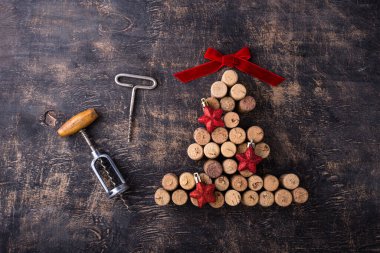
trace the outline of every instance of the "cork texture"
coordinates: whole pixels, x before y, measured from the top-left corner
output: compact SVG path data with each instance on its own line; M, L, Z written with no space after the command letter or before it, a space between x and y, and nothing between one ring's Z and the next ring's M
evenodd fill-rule
M165 175L164 175L162 179L162 187L166 190L171 191L175 190L178 186L179 183L178 178L174 173L169 173Z
M222 174L223 170L222 166L219 161L210 159L211 160L208 160L204 163L203 168L206 174L211 178L216 178L220 176Z
M227 141L221 145L221 153L224 157L229 158L234 157L236 153L237 149L236 145L233 143L229 141Z
M200 145L204 145L203 146L210 142L211 138L210 134L208 132L205 128L200 128L202 127L195 129L193 136L195 142Z
M238 83L234 85L231 88L229 93L232 98L238 101L239 100L243 99L246 96L247 92L246 87L242 84Z
M211 133L211 137L214 143L221 144L227 141L228 139L228 132L226 128L222 127L218 127Z
M232 87L238 80L238 75L236 71L229 69L230 70L226 70L223 74L221 80L222 81L229 87Z
M223 191L227 190L230 184L228 177L224 176L219 176L221 177L216 178L214 182L215 186L218 191Z
M190 190L194 188L195 186L195 180L193 174L188 172L183 172L179 177L179 183L182 188L186 190Z
M259 195L259 204L263 207L268 207L273 205L274 203L274 194L272 192L268 191L262 191Z
M269 175L265 175L263 181L263 186L265 190L273 192L274 191L278 189L279 185L279 181L277 177L267 174Z
M250 206L255 206L258 202L259 201L259 197L258 193L252 190L247 190L249 191L245 191L242 195L242 197L241 201L243 205Z
M256 103L255 99L251 96L247 96L245 97L239 101L237 108L239 113L248 113L254 110L255 106L256 108Z
M262 177L261 177L257 175L253 175L248 178L248 185L249 189L256 191L258 191L262 189L263 185L263 181Z
M275 192L275 202L278 206L285 207L289 206L292 202L292 195L288 190L284 189L280 189Z
M221 98L225 97L228 91L228 89L225 83L224 83L220 81L216 81L218 82L214 82L211 86L211 95L216 98Z
M241 195L238 191L234 190L228 190L225 194L225 203L230 206L237 206L241 201Z
M212 203L209 203L209 205L213 208L221 208L224 204L225 202L223 193L219 192L220 191L215 191L215 195L216 201Z
M236 161L232 159L225 159L222 164L223 169L224 173L229 174L234 174L237 170L238 165Z
M155 193L154 198L157 205L162 206L167 205L170 201L170 195L166 190L162 188L158 188Z
M229 137L230 141L237 145L244 143L246 139L246 133L244 129L240 127L234 127L236 128L232 128L229 132Z
M241 192L246 190L248 185L247 179L240 175L234 175L233 177L232 175L230 182L231 180L231 185L234 190Z
M235 112L229 112L225 114L223 118L225 125L228 128L232 128L237 127L240 121L240 119L239 115Z
M219 100L214 97L208 97L206 100L206 101L208 105L209 106L213 109L215 110L220 108L220 104Z
M181 189L178 189L172 193L172 200L175 205L182 205L186 204L188 200L188 196L187 192Z

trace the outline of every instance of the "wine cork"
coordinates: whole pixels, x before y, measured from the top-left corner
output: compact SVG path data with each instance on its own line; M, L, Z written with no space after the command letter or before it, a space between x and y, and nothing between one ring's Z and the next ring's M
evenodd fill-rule
M214 82L211 87L211 95L216 98L221 98L225 96L226 96L228 90L227 87L225 83L220 81L216 81L218 82Z
M211 137L214 142L218 144L221 144L227 141L228 139L228 132L226 128L222 127L218 127L211 133Z
M307 201L309 196L307 190L301 187L295 188L292 192L293 199L295 203L301 204L306 202Z
M246 139L246 134L243 128L237 127L233 128L232 128L229 133L229 137L230 141L234 143L235 144L242 144Z
M238 84L233 85L230 91L230 95L233 99L238 101L239 100L243 99L246 95L246 89L244 85L238 83Z
M237 149L235 144L231 142L227 141L228 142L223 143L221 147L221 152L224 157L229 158L233 157L236 153Z
M172 200L175 205L183 205L187 202L188 198L187 192L181 189L177 189L177 190L173 192L172 196Z
M203 147L196 143L194 143L188 146L187 153L190 158L190 159L195 160L200 160L203 156Z
M195 198L190 197L190 200L193 205L197 207L198 207L198 200Z
M220 191L224 191L228 189L229 185L229 179L225 176L221 176L217 178L216 178L214 182L216 189Z
M251 96L247 96L245 97L239 101L238 106L238 112L243 113L247 113L251 111L256 107L256 103L255 99Z
M208 97L206 100L206 101L208 105L209 106L213 109L216 110L220 108L220 104L219 100L214 97Z
M263 180L263 185L264 189L271 192L277 190L277 189L279 185L279 180L274 176L269 174L265 176Z
M219 156L220 152L220 148L219 145L213 142L210 142L204 146L204 155L208 158L213 159Z
M300 182L299 178L296 174L290 173L289 174L285 174L280 177L280 179L279 179L282 186L287 189L292 190L298 187Z
M234 112L229 112L225 114L223 118L225 125L228 128L232 128L237 127L240 121L240 118L238 114Z
M203 168L204 170L207 175L211 178L217 178L221 175L223 170L222 167L222 166L218 161L214 160L208 160L204 163Z
M203 146L210 142L211 138L211 137L208 131L204 128L200 127L201 128L197 128L194 132L193 137L196 143Z
M243 143L239 145L238 144L237 153L242 154L240 153L245 153L248 148L247 145L247 143Z
M154 196L156 204L162 206L167 205L170 201L170 195L165 189L161 188L157 189Z
M264 207L268 207L272 205L273 205L274 201L274 196L272 192L266 191L262 191L259 195L259 204Z
M209 204L210 206L214 208L219 208L223 206L225 201L224 199L224 195L220 192L219 191L215 191L215 197L216 201L212 203L211 201Z
M162 187L166 190L171 191L175 190L178 186L178 177L173 173L169 173L165 175L164 176L162 179Z
M248 186L251 190L255 191L259 191L263 186L263 180L260 176L256 175L252 175L252 176L248 178Z
M243 170L239 171L240 175L241 175L246 178L248 178L253 175L253 173L247 169L245 170Z
M226 96L227 97L223 97L220 101L220 105L222 110L226 112L230 112L234 110L235 106L235 100L233 98Z
M242 201L241 199L242 204L246 205L247 206L254 206L258 203L259 199L259 197L258 193L252 190L247 190L249 191L245 191L242 196Z
M185 172L181 174L179 178L179 183L182 188L186 190L190 190L194 188L195 186L195 180L193 174L192 174L188 172Z
M227 174L234 174L237 170L238 165L236 161L232 159L227 159L225 160L224 160L222 165L223 169L223 171Z
M212 179L205 173L201 173L199 174L201 181L202 182L206 184L212 184Z
M270 153L270 149L269 145L268 145L265 143L260 143L256 145L254 150L256 155L263 157L261 158L266 158L268 157Z
M292 195L288 190L282 189L280 189L275 192L275 200L276 204L282 207L286 207L290 205L292 202Z
M223 74L221 80L222 81L229 87L232 87L238 81L238 77L237 73L233 70L226 70Z
M230 206L234 206L238 205L241 201L241 196L239 192L231 189L232 190L228 190L225 194L225 200L226 204Z
M264 132L262 128L258 126L251 126L247 131L247 137L248 141L253 141L255 143L261 142L263 140L264 136Z
M240 175L234 175L231 179L231 184L232 188L240 192L245 191L247 188L248 184L247 179Z

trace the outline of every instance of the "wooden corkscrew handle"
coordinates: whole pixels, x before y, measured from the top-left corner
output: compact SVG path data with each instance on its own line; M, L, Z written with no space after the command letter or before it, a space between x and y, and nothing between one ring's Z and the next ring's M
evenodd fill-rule
M60 136L63 137L69 136L74 134L87 127L88 126L98 118L98 115L93 107L77 114L72 117L61 126L57 131Z

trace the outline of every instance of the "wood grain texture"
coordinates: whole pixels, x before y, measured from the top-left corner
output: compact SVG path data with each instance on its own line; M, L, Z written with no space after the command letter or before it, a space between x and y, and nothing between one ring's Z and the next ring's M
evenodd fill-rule
M243 1L154 0L140 1L105 0L53 1L49 0L23 1L2 0L0 4L0 125L1 129L0 162L0 252L359 252L380 252L379 198L380 90L379 5L377 1L309 1L295 0ZM306 204L287 208L231 207L197 209L194 205L158 207L153 197L163 175L169 172L200 171L203 162L194 162L187 157L186 150L198 125L196 118L201 113L200 98L209 96L210 85L221 78L222 72L182 85L171 74L205 61L202 56L207 47L211 46L225 53L232 53L245 45L251 48L254 62L287 78L286 82L277 88L272 88L240 72L238 77L258 103L253 113L241 116L241 126L245 129L256 124L265 129L265 142L271 146L271 156L258 167L258 175L270 173L279 176L292 171L300 176L302 186L309 190L310 198ZM62 121L88 107L95 107L101 116L88 130L98 146L113 157L132 187L128 197L132 212L127 212L121 202L107 199L89 167L90 151L79 136L61 140L53 129L41 123L41 115L53 109ZM138 91L132 133L133 142L128 145L126 132L130 90L114 85L113 77L122 72L149 75L157 79L160 85L153 91Z

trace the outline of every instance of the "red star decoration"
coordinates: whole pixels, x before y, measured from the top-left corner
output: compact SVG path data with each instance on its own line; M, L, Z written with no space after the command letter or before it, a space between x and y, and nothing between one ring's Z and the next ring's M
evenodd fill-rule
M215 185L213 184L207 184L207 185L201 182L200 182L196 184L196 189L190 193L190 197L197 199L198 203L198 207L202 208L204 204L212 202L210 203L212 203L216 201L216 199L214 193L215 189Z
M238 170L240 171L248 169L250 172L255 173L256 173L256 165L260 163L262 161L262 157L256 155L252 146L249 146L245 153L241 154L237 154L236 157L239 162Z
M207 130L210 134L216 127L224 127L224 123L222 119L221 118L224 110L220 109L215 110L208 106L205 106L204 109L204 115L198 118L198 122L205 125L207 129Z

